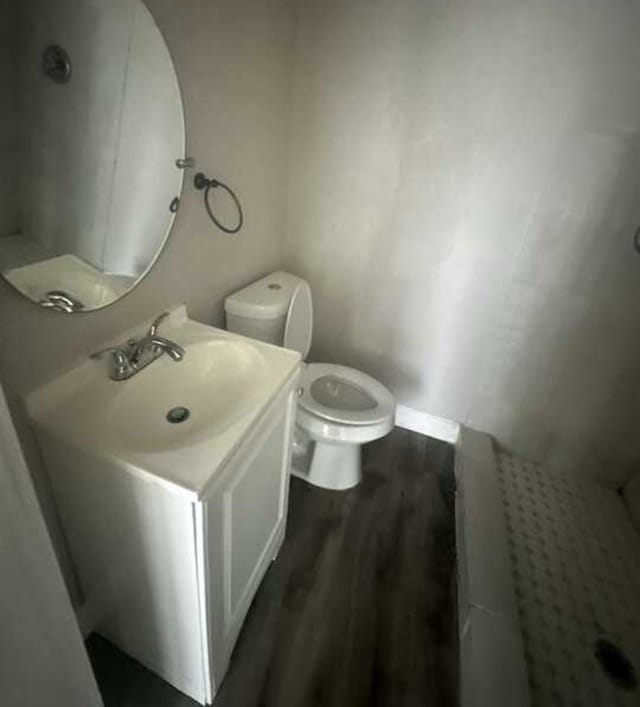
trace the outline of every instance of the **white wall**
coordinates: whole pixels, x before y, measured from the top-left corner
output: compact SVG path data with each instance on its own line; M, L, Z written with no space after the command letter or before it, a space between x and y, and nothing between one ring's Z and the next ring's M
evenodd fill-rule
M317 315L312 358L355 365L382 379L405 405L489 431L513 450L533 459L587 472L593 467L613 479L640 454L640 307L640 258L631 250L631 235L640 221L639 187L640 66L640 5L622 0L473 0L301 0L295 60L292 160L287 231L287 266L311 280Z
M2 158L0 162L0 237L16 233L19 224L18 191L16 187L17 161L16 138L16 126L17 114L16 110L17 84L14 68L13 58L17 52L18 20L17 4L11 0L0 0L0 16L3 20L0 24L0 154Z
M174 163L184 153L184 130L179 91L168 50L147 8L136 0L31 0L20 8L25 18L24 35L21 39L21 108L22 144L19 164L21 168L21 231L55 255L74 254L106 272L136 277L144 273L156 254L173 219L168 206L180 190L182 175ZM62 86L41 75L42 50L53 41L69 52L73 71L69 82ZM17 68L16 55L9 66Z
M177 159L184 157L185 141L184 121L180 91L169 51L148 9L135 0L126 76L122 99L118 141L108 215L105 226L102 268L107 272L140 277L154 260L172 223L170 204L180 194L182 173L175 164Z
M131 0L56 0L29 0L20 8L25 19L20 54L21 141L21 232L55 255L75 254L100 269L102 262L106 221L108 217L115 155L118 143L121 102L125 84L130 36L135 5ZM42 75L42 51L51 43L60 44L69 54L72 66L71 80L65 84L57 84Z
M75 618L36 499L0 386L0 578L0 608L2 623L0 634L0 693L2 705L9 707L99 707L102 703Z
M198 168L229 182L238 191L246 211L245 227L236 237L223 234L208 221L200 195L191 185L192 174L188 176L181 206L171 235L153 271L125 297L105 310L71 316L42 309L23 298L4 282L0 280L0 378L4 382L17 426L47 520L59 550L61 543L45 475L22 409L22 396L93 350L106 338L176 303L185 302L194 318L223 325L223 298L232 291L282 264L285 191L285 158L293 30L291 6L288 0L181 0L150 0L148 4L171 50L183 94L186 115L187 151L196 158Z

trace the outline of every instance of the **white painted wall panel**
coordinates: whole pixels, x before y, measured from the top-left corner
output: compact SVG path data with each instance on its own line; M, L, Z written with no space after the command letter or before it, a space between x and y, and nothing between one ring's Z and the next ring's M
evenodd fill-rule
M182 173L175 164L176 160L185 156L185 137L182 101L172 60L163 38L147 8L140 2L136 2L131 30L127 74L123 93L118 142L104 248L103 270L140 278L154 260L168 228L172 225L169 208L173 199L180 196Z
M17 123L17 78L15 74L13 59L18 49L18 4L10 0L0 0L0 15L3 19L0 25L0 189L0 237L15 234L19 224L19 194L17 177L19 152L16 145Z
M338 362L364 369L391 388L401 405L488 431L524 456L570 471L604 473L612 482L623 476L629 463L640 458L640 378L636 373L640 354L640 259L631 248L631 235L640 222L640 82L639 5L621 0L550 1L464 0L301 0L295 57L290 186L287 231L287 268L309 279L315 299L316 321L312 359Z
M0 387L0 624L0 702L5 707L100 707L102 702L43 519L41 515L5 401L3 392Z
M55 255L73 253L100 269L102 263L105 233L110 205L115 155L119 139L120 112L126 77L134 4L128 0L56 0L28 0L21 9L24 19L18 65L20 69L21 143L20 177L21 195L20 230ZM42 76L41 53L51 43L57 43L68 52L73 65L70 82L60 85Z

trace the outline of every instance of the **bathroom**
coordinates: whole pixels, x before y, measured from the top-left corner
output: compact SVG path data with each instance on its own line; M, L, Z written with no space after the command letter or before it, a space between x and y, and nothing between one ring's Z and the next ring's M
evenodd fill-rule
M0 277L0 380L29 474L19 475L37 528L23 552L47 557L33 567L38 586L50 587L51 615L44 599L25 590L23 605L0 595L20 627L10 661L1 637L0 693L4 705L192 704L188 697L140 672L119 653L109 654L116 688L96 687L73 613L81 600L75 564L45 459L27 409L27 398L127 332L141 333L158 314L185 306L190 320L224 330L226 298L268 274L284 270L308 281L313 301L313 338L308 360L346 366L367 374L389 390L396 402L394 431L363 449L363 480L353 491L322 490L292 478L288 523L299 523L316 552L355 494L375 492L382 473L425 455L430 461L429 488L437 502L415 494L444 523L442 566L430 556L432 576L420 579L412 566L394 566L416 589L439 592L437 639L448 648L438 653L432 627L425 629L424 655L374 666L358 663L350 683L337 660L305 666L324 679L312 696L263 691L266 677L251 674L251 652L240 637L218 704L457 704L611 704L637 704L638 646L605 624L622 620L603 598L627 608L629 626L638 626L638 536L625 509L638 515L640 383L636 365L640 352L639 159L640 87L638 78L640 6L623 0L515 0L341 0L182 0L63 0L23 3L1 0L3 18L30 4L36 17L50 5L57 13L35 49L38 58L48 44L67 49L72 67L68 84L45 83L48 93L67 96L83 78L83 65L110 65L122 59L112 46L95 41L96 19L109 6L147 8L171 58L184 119L184 147L174 158L195 160L182 171L178 210L160 254L130 293L93 311L67 313L33 303ZM589 639L589 670L602 673L592 694L584 690L580 649L546 636L527 645L531 616L510 560L521 555L520 520L503 511L501 498L530 491L521 477L607 490L606 501L583 492L595 506L593 528L616 522L616 543L613 591L594 580L584 610L602 629ZM242 205L244 220L237 234L227 234L211 222L193 178L199 172L231 186ZM15 171L23 168L11 128L2 130L0 241L17 230L3 218L15 196ZM264 579L244 628L251 630L283 565L299 546L288 532L283 549ZM75 132L86 155L92 126L80 119L67 134L52 133L55 148L71 155ZM2 29L0 81L12 87L11 61L17 40L7 21ZM419 671L422 695L392 692L387 681L400 662L402 681ZM253 701L226 697L244 654ZM586 532L553 526L587 555L602 556L586 542L592 525L575 511ZM602 637L618 647L613 680L591 648ZM236 224L233 201L214 189L212 198L222 224ZM264 609L264 635L254 634L266 654L278 632L277 616ZM553 681L534 658L550 640L553 670L569 677ZM283 664L292 651L275 653L275 673L293 680L300 663ZM344 541L351 562L366 562L371 545ZM562 658L564 649L580 654L577 687ZM32 184L45 194L43 164L35 162ZM156 186L156 166L144 165L145 185ZM26 622L35 601L44 612L35 625ZM3 554L1 575L13 573L12 554ZM457 497L448 489L455 450ZM42 205L33 197L20 207L27 216ZM65 193L67 210L88 195ZM351 599L343 620L357 616L358 600ZM2 121L14 120L8 100L0 108ZM356 646L368 656L366 630ZM322 585L322 577L311 572L302 579ZM452 564L454 514L457 562ZM64 184L67 169L50 179ZM45 658L33 647L46 641ZM352 701L343 694L355 684Z

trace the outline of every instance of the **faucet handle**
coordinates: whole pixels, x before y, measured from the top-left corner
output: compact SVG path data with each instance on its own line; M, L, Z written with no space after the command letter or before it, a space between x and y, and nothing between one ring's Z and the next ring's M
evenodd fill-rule
M95 359L99 359L107 353L111 354L112 373L111 377L115 380L122 380L130 376L134 369L134 365L127 351L123 348L119 346L109 347L90 354L90 358Z
M158 315L151 325L148 332L148 337L155 337L157 333L157 330L161 322L165 320L169 316L169 312L164 312Z
M120 354L127 355L122 346L113 346L111 347L107 347L103 349L97 351L90 354L90 359L100 359L106 354L111 353L114 358Z
M126 351L120 348L117 348L112 351L112 356L113 378L117 380L127 378L133 371L133 365Z

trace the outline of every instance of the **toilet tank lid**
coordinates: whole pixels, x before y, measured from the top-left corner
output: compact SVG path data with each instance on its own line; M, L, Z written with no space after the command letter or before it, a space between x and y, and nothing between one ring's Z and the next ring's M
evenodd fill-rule
M225 300L225 313L256 319L269 319L287 316L292 296L299 284L304 281L299 277L283 271L277 271L228 296Z

